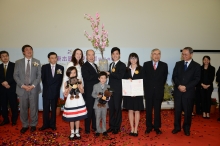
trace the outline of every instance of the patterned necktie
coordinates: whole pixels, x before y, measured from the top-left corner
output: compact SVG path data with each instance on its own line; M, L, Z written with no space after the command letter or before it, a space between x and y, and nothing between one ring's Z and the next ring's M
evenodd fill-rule
M155 61L153 66L154 70L156 70L157 66L156 68L156 63Z
M8 65L4 65L4 74L6 78L7 66Z
M115 62L113 62L111 66L111 73L112 71L112 70L115 66Z
M187 63L189 62L185 62L184 67L184 71L186 71L187 67Z
M29 85L30 83L30 61L29 59L26 67L25 80L25 85Z
M52 66L52 76L54 77L55 70L53 69L56 67Z

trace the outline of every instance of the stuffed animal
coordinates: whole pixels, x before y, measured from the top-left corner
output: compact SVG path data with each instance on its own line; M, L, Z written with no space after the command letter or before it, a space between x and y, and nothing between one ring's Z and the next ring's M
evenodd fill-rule
M66 88L71 88L70 92L68 93L72 96L70 98L71 100L74 99L74 94L75 96L75 98L78 99L79 98L79 94L80 92L78 88L78 84L82 84L81 83L76 77L71 77L67 82L67 84Z
M98 103L99 101L98 106L99 107L105 107L105 105L107 102L108 101L109 101L111 96L113 92L113 90L109 88L108 89L104 91L104 95L103 93L98 93L102 95L103 95L100 99L99 97Z

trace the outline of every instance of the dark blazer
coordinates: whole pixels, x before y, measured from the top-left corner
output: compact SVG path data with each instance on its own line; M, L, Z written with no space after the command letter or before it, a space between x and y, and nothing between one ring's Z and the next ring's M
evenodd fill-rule
M200 80L201 74L201 70L200 65L196 62L192 60L188 67L186 71L184 71L184 61L181 61L177 62L174 68L173 72L172 79L174 83L174 96L179 96L183 93L178 90L178 86L180 85L184 85L186 88L186 92L184 92L184 97L189 98L194 98L195 91L195 87Z
M206 85L210 85L209 89L210 88L211 89L212 88L213 90L213 83L215 76L215 68L213 66L209 65L207 69L208 73L208 78L207 76L208 81L207 81ZM202 64L201 69L201 79L203 78L204 72L204 67ZM202 79L200 82L200 86L202 82L203 84Z
M129 79L129 78L133 80L138 79L143 79L142 72L142 67L141 65L138 69L137 67L135 71L138 71L138 74L134 73L133 77L131 74L131 69L129 68L126 69L126 72L124 76L124 79Z
M159 91L154 94L156 94L155 97L162 98L163 98L164 92L164 86L166 82L168 73L168 68L167 64L161 61L158 62L158 65L156 70L154 70L153 66L153 62L151 61L149 61L144 63L142 71L143 81L144 86L145 98L151 98L154 90L155 90Z
M14 70L15 64L15 63L9 61L7 68L6 74L6 78L5 79L4 72L4 66L3 62L1 65L0 63L0 83L5 82L3 81L7 81L10 86L9 90L8 88L7 90L1 83L0 86L0 92L2 93L7 91L8 92L15 92L16 90L16 83L13 77Z
M57 63L55 69L54 78L52 75L51 66L50 64L46 64L42 66L41 75L42 82L43 86L43 90L42 97L45 98L52 99L59 98L60 96L60 89L62 82L64 71L64 67L58 64ZM62 73L60 74L58 74L57 70L61 70Z
M220 67L219 67L216 73L216 82L218 82L218 87L220 87Z
M124 63L119 60L115 66L115 72L112 72L111 71L111 67L112 63L110 64L109 69L110 74L109 77L109 83L108 83L112 89L113 88L114 90L118 90L122 91L122 83L121 78L122 80L126 71L126 67Z
M92 98L91 94L92 94L93 89L93 85L98 83L99 82L98 78L98 74L93 67L87 60L83 65L81 69L82 73L82 75L84 83L84 90L86 97L83 98L91 97ZM94 64L96 68L97 72L98 70L98 69L96 65L97 64Z

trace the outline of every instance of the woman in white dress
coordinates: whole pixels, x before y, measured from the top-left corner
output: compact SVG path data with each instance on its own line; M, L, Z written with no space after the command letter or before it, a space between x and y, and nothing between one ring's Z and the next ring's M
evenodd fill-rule
M78 48L74 50L72 54L72 57L71 62L69 62L65 70L65 72L66 72L69 67L73 66L77 68L77 72L78 74L77 79L79 79L82 83L83 86L83 80L81 71L81 67L84 63L83 58L83 53L81 49ZM65 90L65 84L68 79L69 79L66 75L65 73L64 75L64 77L62 86L63 94Z

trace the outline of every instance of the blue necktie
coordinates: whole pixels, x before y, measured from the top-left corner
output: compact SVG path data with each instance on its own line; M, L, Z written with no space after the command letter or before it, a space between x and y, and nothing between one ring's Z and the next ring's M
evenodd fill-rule
M187 63L189 62L185 62L184 67L184 71L186 71L187 67Z

